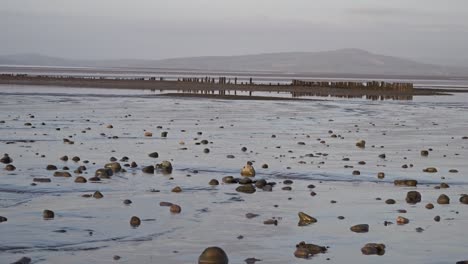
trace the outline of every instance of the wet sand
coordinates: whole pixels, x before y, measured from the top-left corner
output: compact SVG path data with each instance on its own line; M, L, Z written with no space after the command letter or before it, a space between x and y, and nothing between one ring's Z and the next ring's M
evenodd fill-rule
M112 95L108 90L95 89L93 94L77 94L66 88L0 86L0 153L9 153L16 171L0 170L0 215L9 219L1 224L0 263L11 263L26 255L36 263L196 263L199 255L206 247L219 246L225 250L231 263L244 263L247 258L261 259L260 263L452 263L467 259L467 205L459 203L460 194L468 193L467 141L468 111L466 94L447 97L417 97L412 101L375 101L361 100L295 101L224 100L208 98L200 100L170 96L158 97L126 95L126 90ZM229 175L240 178L240 169L250 160L258 173L253 180L263 179L276 183L271 193L259 189L253 194L237 193L238 184L222 184L222 177ZM113 157L120 159L124 156L138 164L137 168L129 168L97 183L74 183L77 166L87 166L81 175L89 179ZM329 251L306 260L294 258L295 245L301 241L327 246ZM170 160L175 168L170 175L142 173L142 167ZM386 253L382 256L365 256L360 252L363 245L374 242L386 244ZM54 171L46 171L47 164L70 168L71 178L53 177ZM298 212L305 212L319 221L303 228L298 226ZM423 200L413 206L405 201L407 191L420 191ZM181 205L182 213L174 214L158 204L165 201ZM418 180L418 187L396 187L393 182L400 179ZM366 233L351 233L350 226L367 223L371 229ZM440 194L449 195L451 204L439 205L436 201ZM44 220L41 213L46 209L55 211L54 220ZM132 228L129 223L131 216L138 216L142 221L140 227ZM96 191L103 192L103 199L81 197ZM81 157L79 162L59 160L64 155ZM396 225L398 215L410 219L407 225ZM52 182L32 184L34 178L50 178ZM423 173L426 167L437 167L438 173ZM264 225L264 220L278 219L278 225ZM356 141L366 140L366 148L356 148ZM218 186L207 185L212 178L221 182ZM148 153L159 152L159 158L149 158ZM246 213L259 214L257 218L247 219ZM35 90L35 94L21 93L21 89ZM183 188L181 193L170 192L176 186ZM430 149L428 157L421 156L420 151ZM69 94L57 94L55 89L67 90ZM385 172L385 178L377 179L377 172ZM450 188L436 189L444 181ZM434 203L432 211L425 208L426 203ZM144 137L145 130L153 133L153 137ZM132 205L124 205L124 199L131 199ZM65 144L63 139L71 140L75 144ZM396 204L384 203L391 198ZM292 191L281 190L290 185ZM122 257L117 261L112 258L116 255ZM283 180L293 180L288 186ZM438 214L440 222L432 220ZM160 132L169 132L166 138ZM352 175L358 169L361 175Z

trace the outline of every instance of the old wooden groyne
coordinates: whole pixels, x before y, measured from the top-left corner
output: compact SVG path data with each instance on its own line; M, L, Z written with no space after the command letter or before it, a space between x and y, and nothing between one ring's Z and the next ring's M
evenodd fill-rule
M401 92L408 93L413 92L414 87L412 83L398 83L400 82L390 83L377 81L361 82L347 82L313 81L309 81L293 80L291 85L294 86L312 87L333 88L353 89L364 90L379 90Z

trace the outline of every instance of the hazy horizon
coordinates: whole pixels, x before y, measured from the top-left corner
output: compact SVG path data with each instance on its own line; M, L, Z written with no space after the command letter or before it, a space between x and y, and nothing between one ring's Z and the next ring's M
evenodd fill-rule
M313 52L352 48L362 49L374 53L407 58L428 63L451 65L468 65L468 55L464 55L468 42L468 2L461 0L438 1L434 0L398 0L387 2L368 0L349 1L343 0L320 0L316 1L294 0L286 2L277 0L230 0L226 1L204 0L197 1L181 0L141 0L129 2L121 0L89 0L73 1L45 0L41 1L27 0L5 0L0 11L0 32L3 40L0 51L3 55L30 53L73 59L146 59L150 60L172 58L208 56L227 56L284 52Z

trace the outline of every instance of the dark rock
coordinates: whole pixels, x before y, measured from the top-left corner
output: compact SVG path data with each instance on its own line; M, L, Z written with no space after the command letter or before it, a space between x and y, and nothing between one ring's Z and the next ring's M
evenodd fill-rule
M150 157L153 158L158 158L159 156L158 152L154 152L147 155Z
M394 204L397 202L393 199L388 199L384 202L387 204Z
M156 165L156 169L162 173L164 174L168 174L172 173L173 167L171 163L172 162L167 161L163 161L162 163Z
M261 189L267 184L266 180L262 179L258 180L255 182L256 189L257 188Z
M205 153L209 153L210 151L210 149L206 148L202 151Z
M382 179L386 178L385 177L385 173L384 172L380 172L377 174L377 178Z
M109 168L104 168L96 170L95 175L95 177L98 177L104 179L111 178L109 177L113 176L113 170Z
M232 184L237 183L234 177L232 176L226 176L222 178L222 182L228 184Z
M16 167L15 166L11 164L7 164L4 169L7 171L12 171L16 170Z
M106 164L104 167L104 168L112 170L113 173L117 173L121 171L122 169L121 164L117 162L113 162Z
M47 165L46 170L57 170L58 168L54 165Z
M251 219L259 216L259 214L249 213L247 213L246 216L246 218Z
M418 183L417 180L412 180L409 179L405 180L395 180L394 183L395 186L399 186L412 187L416 187Z
M438 170L434 167L430 167L423 169L423 172L430 173L436 173L437 171Z
M434 205L431 203L427 203L429 204L426 204L425 208L430 210L434 208Z
M254 185L250 184L245 184L247 185L242 185L237 187L236 190L238 192L251 194L256 192L256 187L255 189Z
M406 218L401 216L398 216L396 222L398 223L396 224L402 225L407 224L409 223L409 219Z
M141 170L145 173L150 174L154 174L155 168L154 166L147 166L145 167Z
M233 159L236 157L234 155L230 154L225 157L229 159Z
M0 162L4 164L8 164L13 162L13 159L11 157L10 158L8 154L4 154L4 155L1 159L0 157Z
M261 259L252 258L248 258L244 260L246 263L247 264L254 264L258 261L261 261Z
M263 164L262 167L264 169L268 169L269 168L268 164Z
M292 189L292 187L288 186L286 186L282 188L282 190L287 191L291 191Z
M169 207L173 205L172 203L168 202L160 202L159 206L160 204L160 206Z
M80 158L76 156L75 155L72 159L72 161L76 162L80 161Z
M369 225L367 224L360 224L358 225L353 226L349 229L352 231L358 233L367 233L369 230Z
M182 192L182 188L178 186L174 187L172 190L172 192L177 193L178 193Z
M356 170L355 169L352 173L352 175L356 176L360 175L360 171Z
M298 226L306 226L317 222L317 219L308 215L303 212L299 212L298 214L299 218Z
M366 142L367 141L361 140L357 142L356 145L357 147L361 148L365 148Z
M238 183L243 185L248 184L252 184L252 182L253 182L251 178L245 177L241 178L238 180Z
M211 179L213 180L210 180L209 185L214 186L219 185L219 181L215 179Z
M217 247L210 247L205 249L199 257L198 262L198 264L228 264L229 260L226 254L221 248Z
M440 222L441 218L440 216L435 216L434 219L434 221L439 222Z
M63 156L59 159L63 161L68 161L69 157L68 159L68 156Z
M270 219L266 220L263 222L265 226L266 225L276 225L274 226L278 225L278 221L275 219Z
M385 246L384 244L372 243L367 243L361 250L362 254L367 255L377 255L381 256L385 254Z
M128 205L132 204L132 201L128 199L126 199L122 202L126 205Z
M130 165L131 168L136 168L138 166L136 162L133 161ZM154 167L153 170L154 172Z
M2 216L0 216L0 223L8 221L7 220L7 218Z
M179 214L181 212L181 208L180 206L176 204L172 204L170 207L170 212L174 214Z
M69 172L63 171L56 171L53 176L56 177L71 177L71 174Z
M291 180L285 180L284 179L283 184L288 185L289 185L293 184L293 181Z
M88 181L94 182L98 182L102 180L98 177L92 177L88 179L90 180Z
M82 177L83 176L79 176L77 177L76 177L74 182L77 183L85 183L87 182L86 178Z
M309 258L313 256L314 255L322 253L326 253L327 249L326 247L320 246L313 244L307 244L303 241L296 245L296 250L294 254L296 258Z
M51 182L51 179L49 178L35 178L34 177L33 182L48 183Z
M130 225L135 228L136 227L140 226L141 222L140 218L139 218L136 216L132 216L130 220Z
M94 198L99 199L103 198L104 197L102 193L98 191L96 191L93 195Z
M410 191L409 193L408 191L406 198L406 202L410 204L415 204L421 202L421 194L419 192L415 191Z
M44 210L43 213L43 218L46 219L53 219L55 215L53 211L49 210Z
M381 154L380 153L379 158L385 159L386 158L386 154Z
M437 202L439 204L448 204L450 203L450 199L447 195L443 194L442 194L438 197Z
M32 258L26 257L22 257L22 258L18 260L11 264L30 264L32 260L30 259Z
M427 157L429 155L429 151L427 150L421 150L420 154L422 155L420 156L423 156Z
M460 197L459 201L463 204L468 204L468 195L464 194Z
M269 184L266 185L261 189L266 192L271 192L273 190L273 186Z

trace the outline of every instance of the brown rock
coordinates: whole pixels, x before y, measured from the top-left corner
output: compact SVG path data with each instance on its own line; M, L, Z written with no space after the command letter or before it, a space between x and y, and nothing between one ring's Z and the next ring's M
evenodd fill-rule
M141 222L140 218L139 218L136 216L132 216L130 220L130 225L135 228L136 227L140 226Z
M79 176L77 177L76 177L74 182L77 183L85 183L87 182L86 178L82 177L83 176Z
M198 262L198 264L228 264L229 262L228 257L225 252L221 248L217 247L210 247L205 249L199 257Z
M396 222L398 223L396 224L402 225L407 224L409 223L409 219L406 218L401 216L398 216Z
M367 255L377 255L381 256L385 254L385 246L384 244L372 243L367 243L361 250L362 254Z
M439 204L449 204L450 202L450 200L448 196L444 194L442 194L438 197L437 202Z
M71 177L71 174L69 172L63 171L56 171L53 176L56 177Z
M47 220L48 219L53 219L55 215L53 211L49 210L44 210L43 213L43 218Z
M303 212L298 212L299 220L298 226L306 226L317 222L317 219L308 215Z
M411 191L407 193L406 202L410 204L415 204L421 202L421 194L419 192L415 191Z
M434 205L431 203L427 203L429 204L426 204L425 208L430 210L434 208Z
M16 170L16 167L15 166L11 164L7 164L5 167L5 170L8 171L12 171Z
M436 173L438 170L434 167L429 167L424 169L423 168L423 172L430 173Z
M240 176L249 177L255 177L256 173L255 170L252 165L248 164L246 164L242 169L240 173L242 175Z
M353 226L349 229L352 231L358 233L367 233L369 230L369 225L367 224L360 224L358 225Z
M172 191L173 192L178 193L182 192L182 188L178 186L177 186L173 188Z
M103 198L104 197L102 193L98 191L96 191L93 195L94 198L99 199Z
M365 140L359 140L356 144L357 147L361 148L365 148L366 142Z
M175 214L179 214L181 212L181 208L180 206L176 204L172 204L170 207L170 212Z
M418 183L417 180L413 180L408 179L404 180L395 180L394 183L395 186L399 186L412 187L416 187Z

